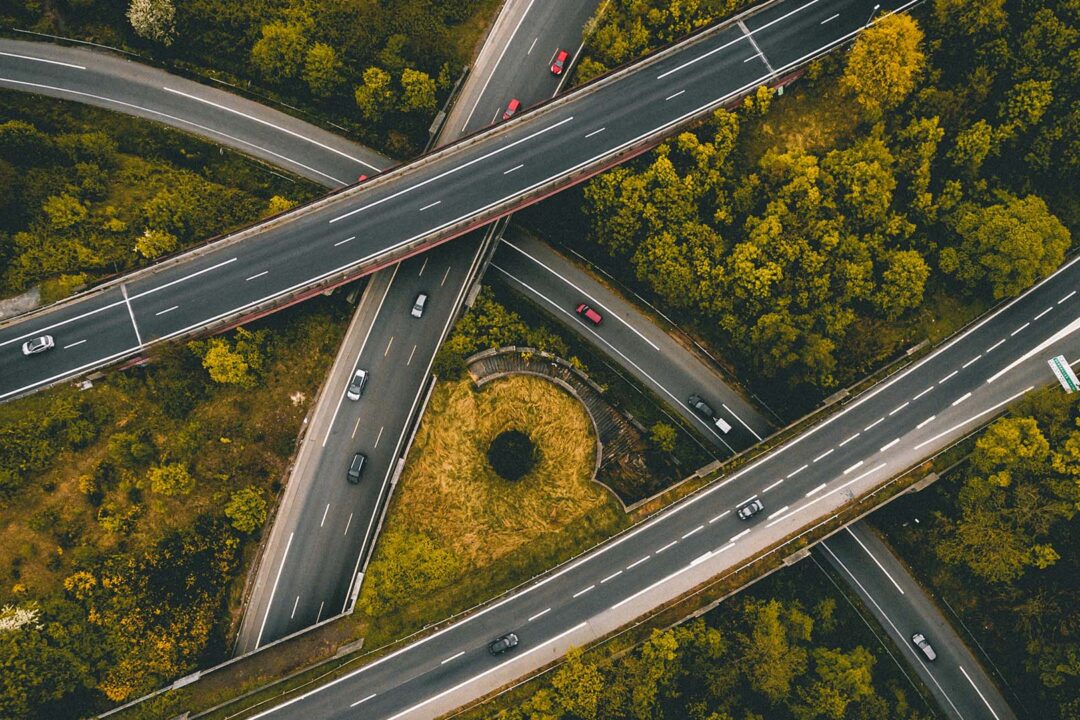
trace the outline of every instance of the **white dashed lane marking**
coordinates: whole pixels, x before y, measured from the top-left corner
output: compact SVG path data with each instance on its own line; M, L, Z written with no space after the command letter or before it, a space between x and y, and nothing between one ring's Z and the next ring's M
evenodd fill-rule
M910 401L906 401L888 413L889 417L890 416L894 415L902 410L907 407L910 403Z
M940 385L944 383L959 373L958 369L953 371L938 381Z
M843 474L848 474L856 469L860 467L865 463L861 460L856 463L843 471Z
M1003 338L996 343L988 348L984 353L988 353L999 347L1007 341Z
M972 393L968 392L953 402L952 405L954 407L960 404L971 397Z
M595 588L595 583L581 590L576 593L574 593L572 597L575 599L589 592Z
M1019 327L1011 333L1010 332L1010 337L1015 335L1027 328L1030 324L1030 322L1026 323L1025 323Z
M668 543L657 550L656 550L654 554L658 555L677 544L677 540Z
M925 395L933 390L933 386L930 386L919 393L912 398L913 401L918 399Z
M916 429L921 429L925 426L931 422L936 419L936 416L932 415L918 424Z
M627 566L625 570L629 570L649 560L649 556L645 556Z
M833 448L818 456L814 458L812 462L816 463L834 452L836 448Z

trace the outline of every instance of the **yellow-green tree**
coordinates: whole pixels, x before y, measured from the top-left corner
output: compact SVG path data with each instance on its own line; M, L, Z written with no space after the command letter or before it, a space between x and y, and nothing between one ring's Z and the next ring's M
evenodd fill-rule
M173 235L163 230L158 230L147 228L144 232L136 241L135 250L146 259L152 259L174 251L178 246L178 239Z
M850 51L841 83L854 94L856 100L872 118L901 104L913 89L925 63L925 56L921 48L923 33L915 19L906 14L894 14L881 19L859 36Z
M232 493L224 511L225 515L231 520L233 527L242 532L247 533L253 532L262 526L266 519L267 513L267 503L261 492L253 486L248 486Z
M341 74L343 65L333 47L324 43L315 43L306 51L302 76L312 94L319 97L326 97L330 95L341 85L343 78Z
M379 122L386 112L390 111L395 105L395 92L390 74L381 68L373 66L364 70L362 77L362 84L356 87L354 95L357 104L364 119L373 123Z
M155 466L149 470L147 477L153 492L163 495L170 496L187 495L194 489L195 481L183 464L177 463Z
M276 22L262 25L260 38L251 49L251 59L254 66L263 77L274 82L281 82L298 76L303 69L307 44L303 24L292 22Z

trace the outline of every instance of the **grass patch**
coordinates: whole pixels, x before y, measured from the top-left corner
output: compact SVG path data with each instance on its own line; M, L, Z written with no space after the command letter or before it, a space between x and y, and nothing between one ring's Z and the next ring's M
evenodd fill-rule
M559 386L531 375L498 379L478 391L466 380L438 383L386 519L387 531L378 542L358 606L372 618L378 640L368 637L369 644L381 642L489 598L618 531L628 522L615 499L592 479L597 441L585 409ZM485 455L493 438L511 428L526 432L536 447L538 460L534 470L513 484L496 475Z

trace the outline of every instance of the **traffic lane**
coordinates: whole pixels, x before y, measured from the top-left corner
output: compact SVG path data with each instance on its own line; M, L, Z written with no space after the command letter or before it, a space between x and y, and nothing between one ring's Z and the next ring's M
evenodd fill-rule
M354 577L373 537L374 527L401 449L407 426L440 339L449 321L453 295L461 290L468 263L458 261L471 258L474 240L464 238L402 263L354 365L369 371L368 383L359 402L346 399L347 378L333 389L337 411L327 432L312 438L321 448L314 482L326 492L304 502L305 513L294 532L289 561L281 576L282 589L274 595L260 646L346 609ZM355 451L367 455L366 469L359 485L349 485L344 473ZM417 292L428 292L429 298L422 319L409 315ZM323 531L324 514L326 526L334 526L331 532Z
M865 28L871 14L878 19L897 9L912 4L906 0L880 3L880 8L875 11L874 7L877 3L872 4L858 0L841 0L840 2L826 3L809 2L793 7L786 3L765 10L746 19L745 25L762 54L763 62L777 70L805 60L805 45L817 45L839 37L850 38ZM793 29L796 25L800 28L796 34Z
M549 70L558 50L565 50L570 53L565 66L568 70L582 43L582 30L599 5L599 0L556 0L552 2L531 3L522 23L503 52L497 67L491 71L488 81L477 99L468 122L461 128L463 136L498 121L510 100L515 98L521 101L523 110L554 96L565 74L555 75Z
M626 75L623 82L593 90L577 105L555 107L522 122L511 123L495 142L500 146L491 150L486 142L463 145L457 152L368 185L288 223L282 221L243 244L252 245L274 244L295 231L298 226L329 215L328 224L342 222L342 231L356 230L352 262L331 266L310 278L312 282L346 272L349 268L449 226L461 218L475 215L577 168L624 147L646 134L662 130L742 89L749 88L766 77L756 63L744 62L750 44L744 42L737 53L714 54L738 42L730 27L704 39L679 55L698 54L670 72L678 74L675 83L657 84L652 67ZM518 179L527 175L505 175L515 158L526 159L546 170L544 180L523 186ZM565 135L570 130L580 133L580 125L574 126L574 112L583 112L589 127L583 139ZM606 128L587 114L589 106L602 108ZM234 251L232 244L203 252L203 257ZM214 315L208 313L208 320L251 307L249 303ZM417 222L417 213L432 210L427 222ZM701 64L702 53L712 52L713 61ZM596 136L601 146L579 141ZM279 296L297 289L278 287ZM28 324L40 321L39 314L25 320ZM178 270L173 266L150 277ZM671 57L653 64L662 67ZM443 220L448 209L452 218Z
M44 43L0 38L0 86L90 104L149 119L209 138L333 188L354 183L360 174L371 175L394 164L374 151L284 113L217 89L99 51Z
M0 399L16 394L21 386L46 384L63 378L69 374L71 368L85 368L95 366L111 359L117 359L136 353L140 344L120 288L96 294L85 302L67 305L57 311L51 322L31 330L19 324L12 324L0 330L0 378L4 378L0 393ZM53 349L36 355L24 356L21 349L24 342L38 336L52 335L55 344Z
M853 496L862 494L899 470L881 462L864 471L865 455L838 476L819 465L795 468L838 437L837 426L852 429L850 418L861 405L877 404L876 413L887 407L889 398L882 394L909 376L922 374L941 357L958 349L969 352L980 328L999 330L1013 321L1019 301L1000 309L950 343L804 435L600 547L596 551L566 565L516 595L494 603L457 624L358 671L338 682L333 693L319 690L286 705L268 711L261 716L298 717L304 714L307 701L330 710L344 708L346 693L358 699L374 693L396 693L395 670L425 666L428 650L462 648L475 636L481 619L493 627L512 628L526 616L522 609L542 592L555 593L556 604L543 616L565 628L578 624L584 601L620 564L623 571L603 590L623 597L608 608L613 611L649 593L670 592L701 562L713 573L713 564L744 542L756 550L811 522L811 516L796 514L826 500L828 504L813 508L817 516L824 516L846 503L842 490ZM743 526L735 522L733 509L755 495L773 491L764 485L794 467L785 478L795 478L775 488L780 503L804 491L809 503L776 519L758 517ZM1057 294L1060 277L1073 277L1074 261L1032 290L1030 297L1041 303ZM393 702L393 708L407 708L417 701L414 692ZM1025 362L1018 370L1031 373L1038 359ZM924 452L924 456L947 444L943 439ZM1009 374L1007 383L1028 378ZM845 450L847 464L857 456ZM813 485L821 480L828 489ZM636 554L638 559L621 564Z
M729 420L731 430L725 433L714 423L692 411L686 403L691 392L709 396L714 389L688 388L684 378L677 375L660 377L647 371L639 362L643 353L656 351L658 358L649 366L656 367L663 364L661 353L649 346L638 350L631 356L622 349L641 344L640 338L611 320L599 326L594 326L575 314L576 303L556 300L554 294L560 288L544 287L546 279L551 280L553 276L538 276L534 273L526 280L522 260L514 257L512 251L504 255L498 254L490 267L514 288L529 297L542 308L557 317L564 325L625 367L648 387L657 394L699 432L703 434L725 454L732 454L755 443L755 438L730 415L721 411L721 405L710 399L711 407Z
M983 717L988 712L999 720L1015 719L1015 715L987 674L935 605L907 570L872 531L866 522L846 528L821 544L819 551L841 574L850 578L857 593L904 655L950 717L959 718ZM912 643L911 636L916 632L923 633L939 657L930 662Z
M677 394L686 398L691 392L715 394L712 403L720 402L716 408L735 427L743 428L757 442L772 431L767 419L751 404L727 385L722 378L637 308L549 245L523 232L511 230L503 244L515 252L498 254L502 264L514 264L526 282L550 290L549 297L563 301L571 309L581 302L588 303L631 333L619 347L624 354L635 359L636 363L655 378L669 377L682 380L685 386ZM525 262L514 263L516 254L520 254Z

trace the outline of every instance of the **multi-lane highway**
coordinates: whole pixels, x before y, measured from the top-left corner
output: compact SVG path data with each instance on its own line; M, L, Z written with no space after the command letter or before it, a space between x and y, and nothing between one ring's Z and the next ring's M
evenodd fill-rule
M815 552L833 565L899 649L903 660L913 668L933 695L946 716L955 720L975 720L982 717L997 720L1016 720L1015 714L964 642L912 576L867 523L861 522L820 543ZM911 642L915 632L923 633L938 657L931 661Z
M493 690L557 658L570 647L587 643L704 581L737 566L783 538L805 530L834 515L843 506L968 433L1037 386L1055 382L1046 363L1047 357L1062 353L1073 363L1080 361L1080 262L1075 258L1030 291L980 321L935 352L858 398L837 414L764 457L508 597L491 604L467 618L326 685L258 715L271 718L325 717L430 718ZM486 652L486 642L509 630L519 634L521 645L506 656L492 657ZM733 509L754 496L762 500L766 510L748 523L735 519Z
M306 291L345 280L457 234L624 158L675 128L813 56L855 36L874 9L866 0L783 0L730 26L717 29L500 126L345 192L164 263L57 306L12 320L0 328L0 399L12 397L100 365L141 354L151 343L187 335L297 298ZM56 337L57 350L28 359L19 352L20 342L45 332ZM910 3L885 2L879 15ZM10 58L12 62L37 63L24 58Z
M348 609L360 586L358 575L375 539L379 515L384 505L429 374L431 362L481 264L486 229L372 275L356 318L348 330L311 421L259 565L235 647L237 653L248 652ZM520 100L532 104L555 90L557 83L540 55L529 51L579 42L581 29L596 3L577 0L553 0L536 7L531 0L513 0L505 4L458 99L480 107L504 102L499 94L512 85ZM355 368L368 370L370 383L360 401L347 400L344 393ZM368 457L363 481L357 486L343 482L345 469L356 451ZM471 123L445 122L439 144L483 126L476 117ZM415 298L422 291L430 297L421 319L409 315Z

